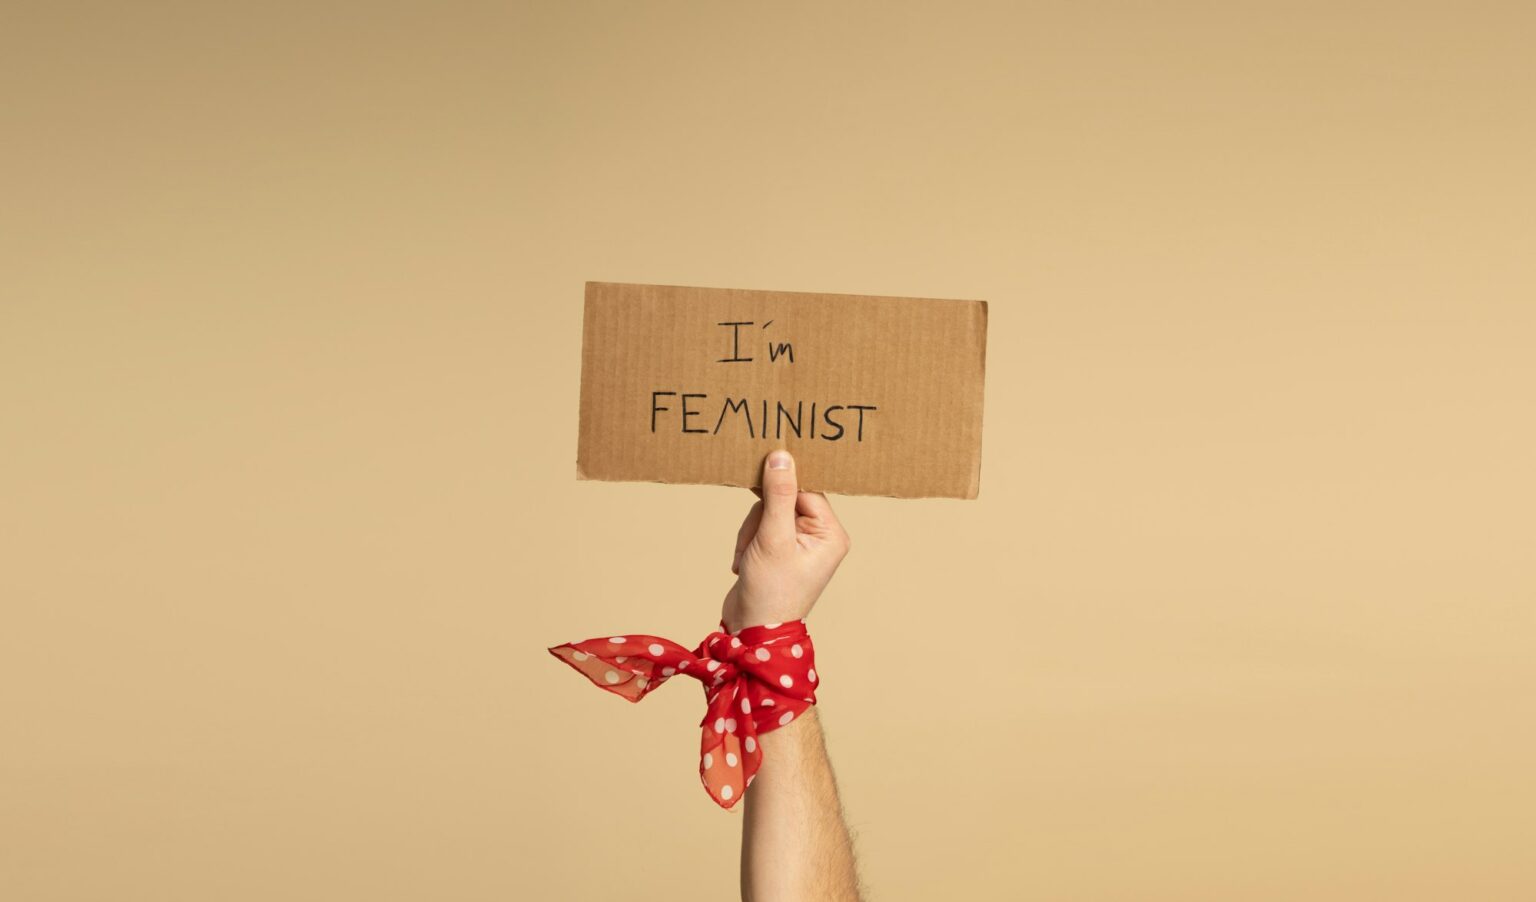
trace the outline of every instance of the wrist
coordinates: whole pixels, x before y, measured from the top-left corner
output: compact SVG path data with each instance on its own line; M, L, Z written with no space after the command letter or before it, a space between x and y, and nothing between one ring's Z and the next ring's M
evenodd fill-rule
M790 622L804 619L809 615L810 605L784 599L746 599L739 583L729 591L722 606L722 619L729 631L734 633L749 627Z

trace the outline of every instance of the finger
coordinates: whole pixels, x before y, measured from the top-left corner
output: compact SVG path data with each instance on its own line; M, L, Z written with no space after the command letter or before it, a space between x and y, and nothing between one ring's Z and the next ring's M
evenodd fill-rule
M800 524L803 532L836 541L846 553L850 544L846 531L835 514L828 499L822 493L800 492L797 501L797 508L803 519Z
M769 454L765 462L762 481L763 493L763 508L761 520L756 537L766 548L792 543L795 535L795 512L797 503L798 485L792 456L785 450L776 450Z
M797 510L800 515L813 517L819 520L823 520L834 526L841 525L829 501L822 492L798 492L797 503Z
M754 503L742 523L737 536L734 549L731 569L733 573L739 573L739 566L741 556L757 531L761 516L763 506L761 500Z

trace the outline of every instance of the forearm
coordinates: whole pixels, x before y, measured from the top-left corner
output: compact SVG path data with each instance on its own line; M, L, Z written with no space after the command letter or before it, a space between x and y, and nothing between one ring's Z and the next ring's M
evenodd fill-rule
M850 838L843 816L816 709L812 708L793 722L760 737L764 761L744 799L745 810L741 868L743 902L800 902L804 900L855 902L860 898Z

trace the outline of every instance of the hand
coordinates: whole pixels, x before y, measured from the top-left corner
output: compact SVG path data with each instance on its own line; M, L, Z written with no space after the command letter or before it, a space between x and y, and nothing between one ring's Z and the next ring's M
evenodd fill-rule
M731 570L739 576L724 600L722 619L732 633L747 626L794 621L806 617L850 548L849 538L822 493L800 492L793 458L786 450L769 453L763 472L761 498L746 515L738 534Z

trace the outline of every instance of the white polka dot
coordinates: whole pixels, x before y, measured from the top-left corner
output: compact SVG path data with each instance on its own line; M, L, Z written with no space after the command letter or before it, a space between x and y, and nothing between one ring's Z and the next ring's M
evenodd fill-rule
M586 653L578 650L572 652L572 658L578 662L586 661L590 656Z
M787 689L792 687L794 682L793 678L786 674L779 677L779 682L781 686Z
M663 654L664 650L660 644L653 643L648 646L649 653L654 656L659 656Z
M617 656L614 660L618 663L623 663L627 660L627 656Z
M778 628L783 624L779 623L770 623L763 625L769 629L776 629Z
M731 785L727 784L722 787L720 791L722 798L728 800L733 797L734 791Z
M760 705L764 707L770 707L775 705L776 703L772 698L766 698L760 702Z
M816 683L818 678L816 672L813 668L808 670L807 676L809 681L812 683Z
M718 644L720 637L716 636L710 640L709 645L712 646Z
M739 761L738 756L728 751L725 757L727 766L735 768Z
M719 733L724 731L726 723L725 718L717 718L713 726L715 732Z
M731 640L731 648L738 648L742 646L741 639L733 637Z
M679 669L686 669L691 662L687 660L684 660L679 663Z
M713 765L713 755L707 752L703 757L703 766L706 770L711 768Z
M638 677L636 680L636 684L638 688L643 689L647 688L648 682L647 678L643 677Z
M752 753L756 751L757 745L755 738L751 737L747 737L744 744L745 749L748 753Z
M737 728L737 722L733 717L725 720L725 728L727 733L734 733Z
M779 719L778 723L781 726L787 725L794 717L794 712L790 711L786 711Z
M622 644L628 641L626 637L618 636L620 637L613 637L608 640L610 643L618 645L618 644Z
M803 647L797 643L791 646L791 654L797 659L803 657Z
M751 705L750 700L746 698L742 698L740 702L740 707L743 714L751 714Z
M708 661L706 666L708 671L713 672L719 668L720 666L719 662L712 659Z
M751 784L755 778L755 774L748 777L746 782L746 786L750 787Z
M678 671L674 668L670 667L665 667L661 670L664 677L669 677L675 674Z
M766 662L770 659L771 653L765 648L758 648L755 652L755 656L760 661Z
M604 678L608 684L617 684L620 680L620 674L614 670L609 670L605 673Z

